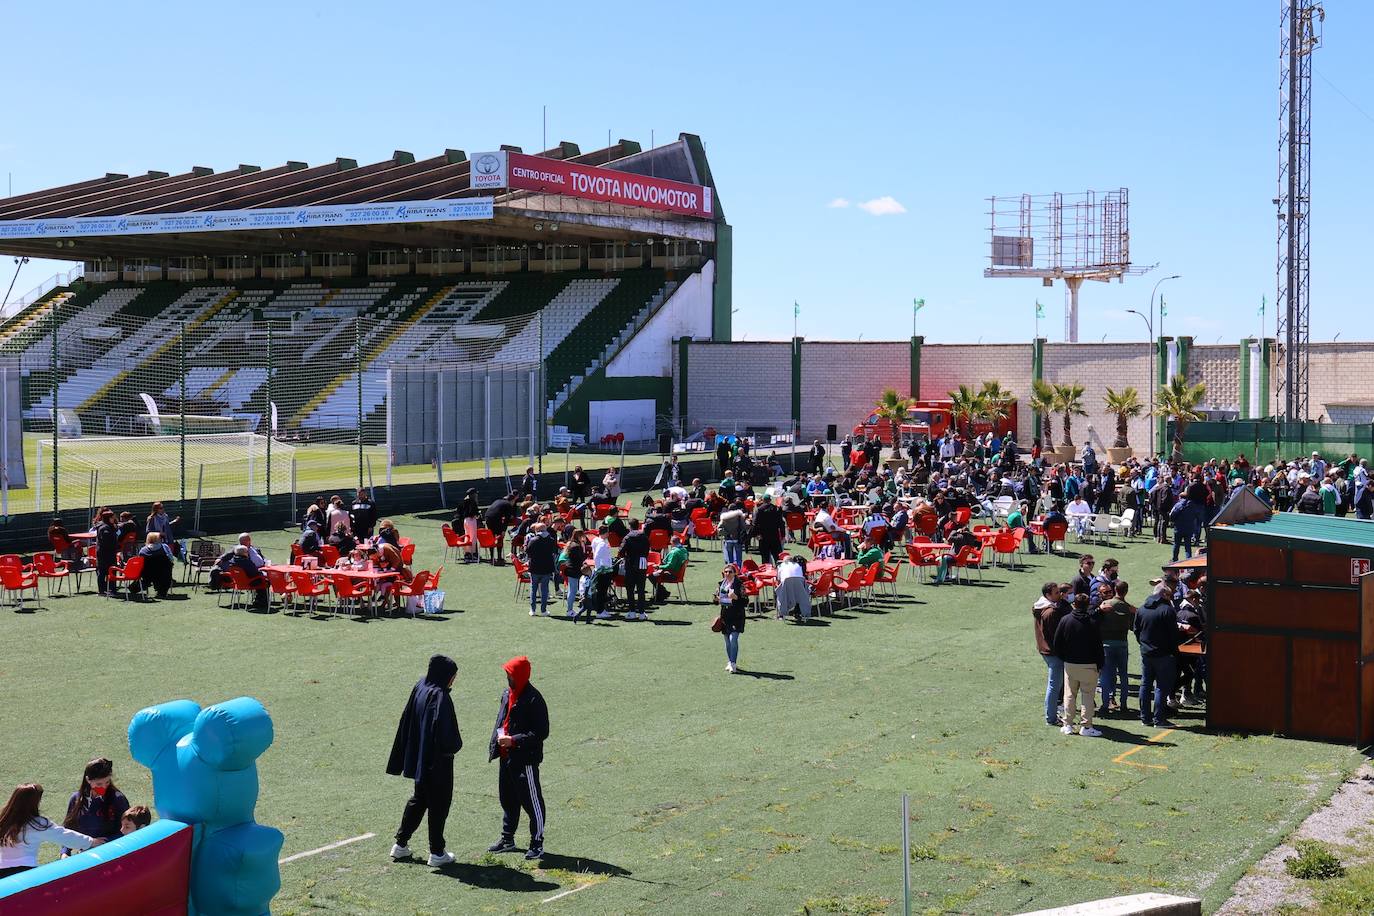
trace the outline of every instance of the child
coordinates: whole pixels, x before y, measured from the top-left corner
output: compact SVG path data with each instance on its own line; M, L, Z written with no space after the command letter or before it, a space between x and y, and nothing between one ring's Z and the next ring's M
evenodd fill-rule
M130 807L126 798L112 782L113 765L109 759L101 757L90 761L85 767L80 787L70 798L66 817L62 825L70 830L75 830L101 841L106 841L120 837L120 823L123 815Z
M151 812L148 807L141 805L130 807L124 814L121 820L120 835L127 835L137 830L148 826L151 822Z
M37 784L24 784L15 788L9 800L0 811L0 879L36 867L38 847L44 842L63 843L70 849L85 850L103 841L57 825L42 816L39 810L44 788Z

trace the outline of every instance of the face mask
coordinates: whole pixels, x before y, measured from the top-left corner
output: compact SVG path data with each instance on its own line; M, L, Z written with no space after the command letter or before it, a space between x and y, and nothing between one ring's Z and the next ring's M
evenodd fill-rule
M91 793L98 797L103 797L107 791L107 787L101 787L91 786Z

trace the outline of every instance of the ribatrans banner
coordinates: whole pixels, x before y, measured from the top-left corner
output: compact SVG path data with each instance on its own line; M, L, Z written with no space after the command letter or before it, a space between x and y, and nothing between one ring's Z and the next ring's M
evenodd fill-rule
M295 207L118 216L0 221L0 239L62 238L84 236L113 236L293 228L493 219L493 198L466 198L460 199Z
M706 218L714 216L711 188L665 179L505 151L480 153L473 157L472 188L504 188L550 193Z

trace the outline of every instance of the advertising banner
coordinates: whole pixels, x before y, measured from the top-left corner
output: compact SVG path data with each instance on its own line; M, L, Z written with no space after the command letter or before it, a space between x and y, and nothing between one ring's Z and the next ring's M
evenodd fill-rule
M473 189L502 188L549 193L706 218L713 217L712 190L708 187L513 152L500 151L492 153L480 153L473 156L472 185Z
M440 200L354 204L136 215L0 221L0 239L66 238L84 236L116 236L289 228L293 229L423 222L492 219L494 212L492 198L467 198L458 200Z

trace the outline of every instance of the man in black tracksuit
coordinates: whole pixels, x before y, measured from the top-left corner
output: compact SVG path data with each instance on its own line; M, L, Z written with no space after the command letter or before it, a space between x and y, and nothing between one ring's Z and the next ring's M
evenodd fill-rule
M631 519L629 523L630 530L624 535L619 552L619 557L624 563L623 574L629 610L626 616L626 620L647 620L645 613L647 607L646 592L647 570L647 560L650 550L647 535L641 530L639 520Z
M356 498L349 510L352 535L359 540L363 540L371 538L377 519L377 507L364 488L359 488L356 492ZM327 523L320 531L327 532L328 528Z
M499 760L499 797L504 812L500 839L487 850L494 853L517 851L514 841L522 807L530 818L530 843L524 858L528 860L540 860L544 854L545 806L538 769L543 759L543 744L550 732L547 707L541 693L530 683L531 664L526 656L518 656L503 664L509 686L501 695L495 726L489 744L489 760Z
M453 863L454 857L447 850L443 833L453 794L453 758L463 745L450 692L457 670L457 664L445 655L431 656L426 676L416 684L400 720L386 771L389 775L403 775L414 780L413 794L406 804L391 853L393 860L411 857L408 842L427 812L430 854L428 864L435 867Z

